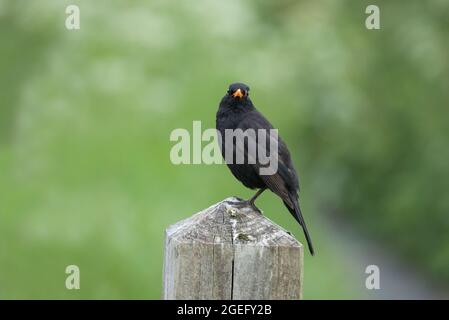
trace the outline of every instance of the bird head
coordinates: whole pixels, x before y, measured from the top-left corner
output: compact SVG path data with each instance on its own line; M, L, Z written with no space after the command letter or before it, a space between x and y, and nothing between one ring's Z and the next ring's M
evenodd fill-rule
M234 83L229 86L229 88L226 94L230 97L237 100L246 100L248 97L250 87L242 83Z

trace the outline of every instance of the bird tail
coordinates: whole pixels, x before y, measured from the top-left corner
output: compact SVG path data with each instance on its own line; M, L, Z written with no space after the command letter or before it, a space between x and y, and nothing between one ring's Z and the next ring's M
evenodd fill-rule
M296 197L292 196L290 198L292 205L293 203L293 208L291 208L284 200L284 203L292 215L295 219L301 226L303 230L308 246L311 255L313 256L314 254L314 250L313 246L312 241L307 228L301 211L299 205L298 200Z

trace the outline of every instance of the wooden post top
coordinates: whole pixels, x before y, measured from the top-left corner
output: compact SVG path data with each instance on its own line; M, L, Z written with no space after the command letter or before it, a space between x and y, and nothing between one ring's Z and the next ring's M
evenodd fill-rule
M163 287L163 299L224 299L228 300L251 299L302 299L303 263L303 246L289 233L249 206L239 206L240 199L232 197L224 200L171 226L166 230Z
M282 228L249 206L241 207L237 206L240 200L234 197L230 197L194 215L171 226L166 231L166 235L171 239L183 243L193 242L191 241L213 244L223 243L224 244L238 244L264 246L277 246L302 247L302 244L297 241L294 237Z

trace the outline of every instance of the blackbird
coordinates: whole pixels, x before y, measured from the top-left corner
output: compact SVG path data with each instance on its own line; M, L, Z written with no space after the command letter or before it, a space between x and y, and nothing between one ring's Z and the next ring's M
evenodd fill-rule
M301 212L298 199L299 185L297 174L292 162L289 150L286 145L280 137L271 133L272 125L255 107L249 97L249 87L242 83L235 83L230 85L226 94L221 100L216 117L216 128L220 135L220 146L222 154L233 175L244 185L251 189L259 189L251 199L242 201L242 205L249 205L258 210L254 202L267 188L280 197L287 208L294 218L302 227L311 255L315 255L311 239ZM236 146L238 138L233 137L230 141L226 141L226 133L227 129L235 131L239 129L245 132L251 129L256 132L265 131L265 137L257 135L255 142L258 148L263 145L267 153L277 152L277 170L270 174L262 174L260 169L264 166L258 153L253 156L249 155L248 146L250 139L243 138L243 149ZM277 138L277 150L268 149L269 140ZM244 162L236 162L236 155L239 151L244 152ZM227 148L234 148L230 152L234 159L226 159Z

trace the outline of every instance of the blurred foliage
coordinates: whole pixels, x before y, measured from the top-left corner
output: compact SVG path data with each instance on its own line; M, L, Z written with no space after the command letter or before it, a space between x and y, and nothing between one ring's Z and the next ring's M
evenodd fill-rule
M309 42L300 35L302 46L310 45L311 54L304 63L302 56L295 64L299 71L295 83L298 87L298 100L304 100L304 112L298 115L301 121L298 139L304 144L301 149L308 160L306 168L314 172L316 187L314 191L325 208L349 217L371 231L389 249L407 256L416 266L428 268L435 277L449 282L449 151L447 147L449 140L449 61L448 56L449 4L443 1L417 2L396 1L382 4L382 31L370 32L357 27L359 21L352 19L360 8L358 3L348 3L328 20L316 22L326 36L319 36L320 41L313 40ZM294 12L303 13L300 4Z
M160 298L164 227L230 195L251 196L251 192L235 181L225 166L174 166L169 162L170 132L175 128L191 128L193 120L202 120L204 127L214 127L216 107L228 84L237 80L249 83L254 104L277 126L292 150L301 178L303 208L319 254L313 258L306 256L305 298L340 298L363 297L362 285L351 275L364 272L365 266L354 265L350 252L336 252L333 240L321 223L327 212L352 222L365 235L377 236L388 249L427 269L434 277L449 282L449 207L448 94L449 83L448 60L449 7L446 1L381 1L381 31L368 31L364 25L366 1L204 1L169 3L165 1L51 1L0 1L0 211L0 298ZM302 238L300 230L275 196L265 193L258 204L269 217ZM64 25L66 5L79 4L81 11L81 30L67 31ZM81 268L81 291L65 290L65 267L74 263Z

